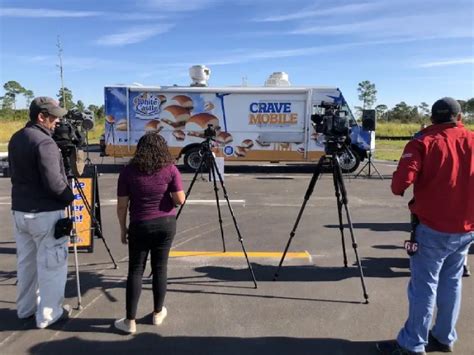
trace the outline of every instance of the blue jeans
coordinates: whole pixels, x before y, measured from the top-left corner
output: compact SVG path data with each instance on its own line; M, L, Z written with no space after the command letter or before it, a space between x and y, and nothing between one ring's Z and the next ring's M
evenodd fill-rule
M466 257L470 243L474 240L474 232L464 233L444 233L436 231L421 223L416 229L416 237L418 244L418 252L410 258L411 277L408 288L409 316L404 326L398 334L397 341L403 348L416 352L422 352L427 344L429 330L433 316L435 304L437 308L436 323L432 330L433 336L443 344L451 345L456 341L457 337L455 326L460 311L463 267L464 258Z

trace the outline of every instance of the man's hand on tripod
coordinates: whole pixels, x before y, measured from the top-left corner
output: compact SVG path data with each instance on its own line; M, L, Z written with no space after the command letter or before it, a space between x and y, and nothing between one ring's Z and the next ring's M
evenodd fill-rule
M126 230L121 230L121 240L122 244L127 245L128 243L128 229L124 229Z

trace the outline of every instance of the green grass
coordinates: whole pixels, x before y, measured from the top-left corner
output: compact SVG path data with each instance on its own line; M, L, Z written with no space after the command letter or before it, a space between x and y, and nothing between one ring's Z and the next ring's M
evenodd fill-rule
M376 132L376 136L411 136L420 130L421 126L420 124L407 124L393 123L377 122Z
M406 140L382 140L376 139L375 149L375 153L374 155L375 159L395 161L398 161L405 146L408 141Z
M408 141L409 140L392 140L378 139L376 138L375 152L374 156L376 159L385 160L398 161L404 148ZM377 122L376 136L387 136L400 137L411 136L420 130L421 125L417 124L405 124L395 123ZM474 123L465 123L466 127L474 131Z
M8 143L12 135L17 131L24 127L27 121L19 120L7 120L5 121L0 121L0 152L4 152L8 150L7 149ZM100 136L104 133L104 119L96 120L94 127L88 134L89 144L95 144L99 143Z
M4 143L6 144L10 139L13 134L14 133L20 129L25 126L26 122L24 121L0 121L0 143Z
M382 122L378 121L376 129L376 136L392 136L396 137L411 136L417 132L421 129L421 124L414 123L404 124L393 122L388 123L386 122ZM465 123L465 126L471 130L474 130L474 123Z

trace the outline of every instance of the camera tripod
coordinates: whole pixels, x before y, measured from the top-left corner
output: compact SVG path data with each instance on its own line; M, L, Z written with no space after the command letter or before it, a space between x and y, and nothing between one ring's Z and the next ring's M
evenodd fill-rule
M87 212L91 219L91 230L94 232L91 238L95 236L101 239L110 257L115 269L119 269L103 235L100 220L100 204L98 192L98 178L97 167L94 165L89 165L92 169L92 184L95 190L94 192L92 205L88 200L79 178L74 175L68 176L70 183L71 189L76 188L79 193L79 198L75 196L75 199L81 199ZM76 207L73 201L68 208L68 216L73 220L73 227L70 236L70 241L73 247L75 267L77 294L77 309L82 309L82 303L80 282L78 256L78 251L77 247L78 241L78 235L76 213Z
M218 218L219 222L223 247L223 252L226 252L223 225L218 193L219 189L217 185L216 176L217 175L233 221L238 237L238 239L241 245L255 288L257 288L257 282L244 245L242 236L239 229L233 210L228 197L227 191L224 184L222 176L218 168L213 154L211 149L213 138L208 133L209 127L206 131L206 139L201 144L200 151L201 159L198 167L195 172L194 176L186 193L186 200L180 208L176 217L178 219L184 206L190 194L194 184L200 171L205 167L209 170L209 177L212 177L218 214Z
M274 281L276 281L279 275L279 272L285 258L291 242L294 236L305 207L314 189L316 183L323 171L325 160L329 160L331 167L337 205L338 214L343 254L344 267L347 267L347 258L343 223L342 218L342 208L344 207L346 214L352 242L352 246L354 250L361 281L365 303L368 303L368 295L366 289L363 272L357 250L357 243L354 234L348 203L347 193L344 182L338 154L341 151L348 148L342 143L331 142L330 144L335 146L330 149L326 145L326 153L321 157L316 166L311 180L305 194L303 203L297 217L296 221L290 234L290 236L277 270L274 276Z

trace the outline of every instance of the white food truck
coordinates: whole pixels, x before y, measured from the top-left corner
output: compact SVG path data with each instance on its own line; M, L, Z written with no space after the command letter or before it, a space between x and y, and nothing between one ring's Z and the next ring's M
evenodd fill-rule
M178 159L182 157L186 168L196 169L200 161L199 148L204 138L204 130L211 124L216 131L215 143L217 152L227 160L272 162L281 161L316 161L324 152L324 137L316 132L312 126L311 115L317 112L323 102L338 103L347 113L351 128L351 143L349 151L341 154L341 167L346 172L351 172L357 169L361 160L366 158L366 153L370 148L370 133L364 131L357 124L340 89L336 87L296 87L292 86L234 87L209 87L194 78L195 82L189 86L105 86L105 151L107 155L124 157L132 155L140 137L148 131L157 130L167 141L171 153Z

